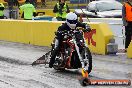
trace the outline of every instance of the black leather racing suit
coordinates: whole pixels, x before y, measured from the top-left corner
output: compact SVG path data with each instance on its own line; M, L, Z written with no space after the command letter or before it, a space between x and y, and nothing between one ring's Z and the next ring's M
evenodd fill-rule
M64 32L66 32L72 30L66 23L64 23L60 26L59 27L56 33L56 37L55 40L56 38L55 42L55 46L50 59L49 66L51 68L52 68L55 61L55 58L59 51L59 47L64 37L62 34ZM84 23L77 22L76 28L77 27L81 27L88 31L90 31L91 30L89 26L90 25L88 25ZM82 34L80 33L78 34L77 34L76 38L81 38L83 37ZM81 36L82 36L82 37L81 37Z

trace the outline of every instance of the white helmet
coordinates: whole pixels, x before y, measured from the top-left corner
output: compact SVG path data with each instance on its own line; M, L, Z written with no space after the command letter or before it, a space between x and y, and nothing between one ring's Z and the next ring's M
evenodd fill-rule
M72 29L75 29L76 28L77 20L77 15L75 13L71 12L67 14L66 18L66 22L68 26Z

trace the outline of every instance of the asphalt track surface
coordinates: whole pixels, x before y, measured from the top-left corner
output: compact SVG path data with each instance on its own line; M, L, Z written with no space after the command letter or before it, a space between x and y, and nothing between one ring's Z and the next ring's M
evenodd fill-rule
M2 41L0 41L0 88L83 88L80 84L78 80L81 76L80 70L75 70L57 71L52 68L48 68L48 65L43 65L31 66L31 63L35 60L40 57L44 54L50 50L50 47L43 47L30 45L24 44L14 43ZM105 55L106 56L100 55L94 55L93 53L93 69L91 73L88 75L90 75L90 79L130 79L132 82L132 59L127 59L126 54L122 53L123 54L118 54L117 56L113 56ZM84 88L132 88L132 86L88 86Z

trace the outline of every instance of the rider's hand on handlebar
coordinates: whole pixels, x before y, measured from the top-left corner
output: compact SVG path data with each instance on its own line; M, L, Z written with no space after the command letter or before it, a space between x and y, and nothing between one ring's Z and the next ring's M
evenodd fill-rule
M83 32L90 32L91 30L90 26L87 24L85 24L85 28Z

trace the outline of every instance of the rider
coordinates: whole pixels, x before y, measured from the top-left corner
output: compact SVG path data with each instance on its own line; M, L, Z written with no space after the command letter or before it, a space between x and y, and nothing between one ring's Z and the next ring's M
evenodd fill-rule
M81 27L85 29L85 31L91 31L90 26L84 23L80 23L77 18L77 15L75 13L71 12L67 14L66 18L66 22L62 24L62 25L58 27L58 29L56 33L55 41L55 45L53 50L51 58L50 57L49 67L52 68L55 61L55 58L59 50L59 47L62 41L64 36L63 37L62 33L69 31L73 29L76 29L77 27ZM82 35L81 32L80 34ZM80 37L79 35L78 37Z
M4 19L4 11L5 7L4 7L3 3L0 3L0 19Z

